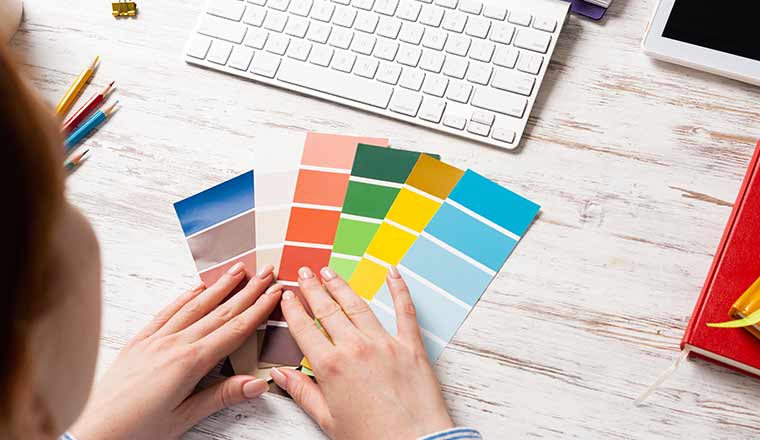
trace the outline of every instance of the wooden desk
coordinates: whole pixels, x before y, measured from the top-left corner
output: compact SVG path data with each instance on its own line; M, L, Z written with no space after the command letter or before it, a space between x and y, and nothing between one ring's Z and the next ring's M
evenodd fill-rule
M98 88L115 78L124 109L88 143L95 155L70 181L70 197L91 217L103 245L105 312L100 363L103 368L156 311L195 280L194 267L173 212L172 202L257 165L253 155L277 154L277 148L260 140L309 130L389 136L397 146L440 153L445 160L461 167L471 167L541 203L544 211L445 352L436 367L456 423L480 428L487 438L692 438L696 439L747 438L758 435L760 382L701 361L688 361L641 409L631 402L672 360L718 243L760 130L760 88L651 60L638 47L655 1L616 0L602 24L570 16L532 116L522 151L512 154L361 112L185 65L180 55L204 3L200 0L141 1L138 19L115 21L106 0L26 0L26 19L13 42L42 93L54 104L81 68L97 53L104 57L94 82ZM186 437L196 439L319 438L313 424L288 400L271 396L216 414Z

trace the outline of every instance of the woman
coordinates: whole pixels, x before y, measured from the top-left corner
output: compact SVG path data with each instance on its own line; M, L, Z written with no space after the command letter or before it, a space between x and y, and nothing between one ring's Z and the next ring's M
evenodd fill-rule
M0 129L6 165L0 190L7 207L0 239L3 251L0 276L7 284L0 294L0 393L0 439L53 440L60 436L82 440L175 439L210 414L265 393L268 384L252 376L237 375L198 392L195 385L222 359L235 350L264 321L276 305L280 303L294 337L312 363L319 385L298 371L274 369L273 378L333 439L413 439L433 433L436 440L480 437L471 429L454 429L432 369L427 361L411 300L405 284L394 268L389 271L388 284L393 295L399 324L397 337L388 335L368 307L333 270L323 268L319 277L308 268L300 269L300 286L310 307L333 340L334 346L316 327L298 298L273 282L272 266L264 268L247 281L243 265L234 266L214 286L199 285L181 295L161 312L124 348L100 382L90 394L99 338L100 302L100 261L97 241L89 223L65 198L61 140L56 119L22 79L4 48L0 50ZM225 302L229 294L242 282L246 286Z

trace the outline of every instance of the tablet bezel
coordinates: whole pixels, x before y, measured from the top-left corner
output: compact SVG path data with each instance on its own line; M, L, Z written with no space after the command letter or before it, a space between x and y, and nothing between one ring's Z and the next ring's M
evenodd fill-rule
M670 14L676 0L659 0L642 43L645 53L656 58L721 75L760 86L760 61L750 59L704 47L668 38L662 36Z

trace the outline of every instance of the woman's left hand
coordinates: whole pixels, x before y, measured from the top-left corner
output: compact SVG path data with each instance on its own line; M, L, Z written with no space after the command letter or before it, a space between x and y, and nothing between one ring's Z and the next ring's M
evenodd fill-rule
M245 267L239 263L234 266L213 285L207 288L202 284L182 295L157 315L155 319L123 349L103 378L96 386L82 415L70 431L78 440L176 439L204 418L224 408L261 395L268 389L266 381L250 376L240 375L232 377L201 391L195 392L197 384L219 361L234 351L264 322L280 300L282 285L270 285L273 279L271 266L265 267L240 291L227 300L230 294L245 278Z

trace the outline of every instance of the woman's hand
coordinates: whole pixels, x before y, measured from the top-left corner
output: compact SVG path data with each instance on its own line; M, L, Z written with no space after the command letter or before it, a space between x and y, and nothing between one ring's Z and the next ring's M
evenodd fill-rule
M113 364L96 387L82 415L70 431L79 440L175 439L207 416L226 407L260 396L268 389L266 382L251 376L234 376L206 389L195 392L196 385L220 360L237 349L258 326L265 321L280 300L282 288L279 284L272 285L272 266L265 267L231 298L226 299L245 278L245 267L238 262L210 288L200 285L181 296L166 308L133 340L120 353Z
M272 377L279 386L287 390L294 399L322 428L333 439L412 439L453 427L442 396L439 384L429 363L423 344L412 301L407 287L394 267L389 272L387 282L394 301L398 325L396 337L389 335L364 301L330 268L321 269L322 282L306 267L299 271L299 284L304 297L333 343L319 330L297 297L289 290L283 294L282 309L293 337L309 360L319 384L315 383L298 371L283 369L274 370Z

